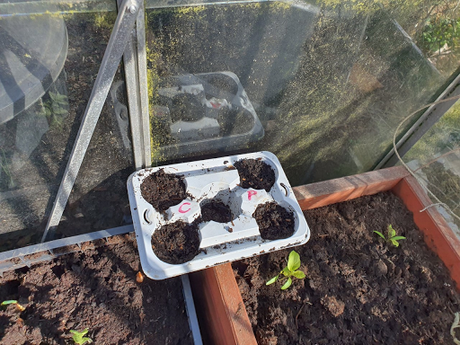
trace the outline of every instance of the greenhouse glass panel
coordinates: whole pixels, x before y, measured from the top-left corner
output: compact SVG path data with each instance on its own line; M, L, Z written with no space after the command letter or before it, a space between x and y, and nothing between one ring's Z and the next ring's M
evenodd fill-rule
M371 170L390 149L393 133L402 119L413 111L430 102L458 64L456 31L446 41L435 27L446 20L455 23L458 18L457 1L445 2L440 6L428 1L387 2L383 1L323 1L280 2L276 1L220 3L177 3L176 7L167 8L160 2L146 1L146 30L150 109L152 164L187 160L227 153L267 150L278 155L293 186Z
M460 101L457 101L453 107L417 142L409 152L403 157L403 161L414 171L417 177L424 187L430 190L445 206L440 208L441 214L443 214L458 237L460 237L460 219L459 221L460 212L459 208L460 204ZM431 196L434 203L439 202ZM447 211L448 207L452 212Z
M83 115L116 17L116 1L107 1L66 3L37 1L29 2L0 3L0 225L0 250L11 249L40 241ZM72 199L74 203L82 195L87 194L105 179L130 165L132 158L131 150L123 151L124 164L113 164L116 155L110 153L123 145L119 126L111 102L104 107L102 120L98 127L97 137L91 147L92 157L75 188L81 195ZM105 165L103 172L95 173L99 165ZM106 147L108 151L101 152L101 145Z

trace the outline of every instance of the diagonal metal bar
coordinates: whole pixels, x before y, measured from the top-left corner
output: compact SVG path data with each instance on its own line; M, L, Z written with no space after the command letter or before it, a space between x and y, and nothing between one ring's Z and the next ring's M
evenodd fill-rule
M149 108L148 99L147 68L146 52L144 8L142 3L137 18L136 28L132 33L132 38L126 46L123 58L124 60L126 87L127 91L131 134L135 166L137 170L151 165L150 143Z
M134 26L138 11L142 4L142 0L124 0L120 6L116 21L100 66L98 74L95 82L71 153L55 200L41 241L44 242L49 232L53 232L59 223L83 160L108 93L125 48L131 36L131 31Z
M431 105L407 131L403 135L396 144L396 148L402 158L422 137L457 101L457 99L453 99L439 104L435 104ZM446 88L436 100L438 102L454 96L460 95L460 74L458 74L450 84ZM399 161L396 155L393 147L386 155L375 167L373 170L383 169L382 168L394 166Z

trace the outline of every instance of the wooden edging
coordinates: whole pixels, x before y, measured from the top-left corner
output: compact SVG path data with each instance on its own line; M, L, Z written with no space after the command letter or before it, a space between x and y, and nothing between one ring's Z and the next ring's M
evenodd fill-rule
M444 219L434 207L421 211L432 203L416 180L402 167L394 167L351 176L292 188L303 211L385 191L390 190L402 199L408 208L414 215L414 221L425 236L425 240L428 245L441 259L450 271L453 279L460 289L460 242ZM200 325L205 343L220 345L250 345L257 344L247 313L230 264L226 264L191 274L192 289L194 294Z
M460 290L460 241L449 226L443 216L439 213L435 207L427 207L433 204L423 189L413 176L409 176L405 178L392 189L392 192L402 199L409 210L413 212L414 220L418 227L424 234L424 239L427 244L439 257L444 263L449 270L452 278L457 283L457 290Z

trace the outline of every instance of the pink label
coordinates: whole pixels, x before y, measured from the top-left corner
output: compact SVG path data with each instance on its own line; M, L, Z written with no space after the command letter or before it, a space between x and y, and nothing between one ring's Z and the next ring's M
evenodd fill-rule
M179 212L182 213L186 213L190 211L191 209L190 207L186 209L182 208L185 206L189 206L192 205L188 202L186 202L182 204L179 208Z
M248 190L248 200L250 201L252 197L253 196L257 195L257 192L255 191L250 190L249 192Z

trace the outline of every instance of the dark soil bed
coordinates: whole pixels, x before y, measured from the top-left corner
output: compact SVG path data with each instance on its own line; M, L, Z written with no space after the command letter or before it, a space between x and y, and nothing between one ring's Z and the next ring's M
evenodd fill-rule
M16 299L27 309L19 314L14 305L0 309L0 344L72 344L70 330L90 329L87 335L96 344L193 344L188 324L180 279L175 278L162 281L154 281L146 278L140 283L135 280L140 268L135 242L129 241L121 244L109 245L80 253L63 256L53 261L6 273L0 280L0 300Z
M240 185L242 188L265 189L268 193L275 182L275 174L272 168L267 164L261 160L251 159L245 159L235 162L234 166L237 168L240 179Z
M141 184L141 193L143 198L152 205L157 211L162 212L166 210L170 207L179 204L186 196L186 188L183 176L179 175L165 173L163 169L161 169L156 172L148 176Z
M233 218L231 210L229 206L220 201L213 200L203 204L201 207L201 218L203 222L216 221L214 222L225 223L232 221Z
M182 221L176 221L176 222L164 225L154 232L152 236L152 245L155 255L162 261L172 264L180 264L192 260L199 252L200 240L198 232L198 228L196 223L188 224Z
M233 267L258 343L262 344L453 344L450 328L454 319L454 313L458 311L460 299L447 269L440 260L424 243L423 236L414 223L412 215L398 198L389 192L304 212L312 233L311 240L305 245L294 248L300 255L302 263L300 269L306 273L306 278L302 280L295 279L291 287L284 291L280 291L281 281L266 287L265 282L279 273L285 266L290 249L233 263ZM372 231L379 231L387 235L387 228L390 223L398 234L406 237L397 248L386 242Z
M259 227L259 230L263 239L274 240L287 238L293 235L295 222L294 216L292 212L274 202L258 205L253 215Z

